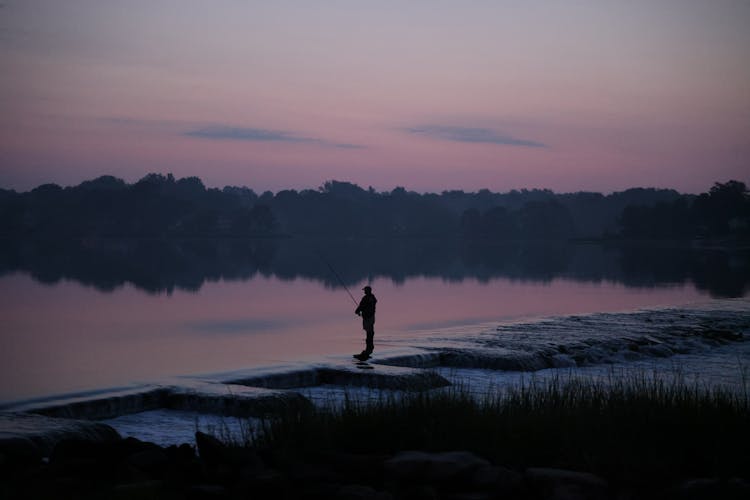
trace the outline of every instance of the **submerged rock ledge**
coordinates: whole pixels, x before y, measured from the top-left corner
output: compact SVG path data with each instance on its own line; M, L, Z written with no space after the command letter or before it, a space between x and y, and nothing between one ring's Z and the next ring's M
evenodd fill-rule
M279 412L297 406L302 407L311 404L303 395L294 390L326 384L396 390L424 390L446 386L450 383L439 374L426 370L393 366L377 365L377 369L364 370L354 365L320 365L293 369L249 370L228 376L216 376L209 379L177 378L173 384L151 385L112 391L105 394L64 396L4 405L3 411L34 413L53 417L94 420L108 419L123 415L158 409L187 410L233 416L262 416Z
M307 397L292 389L327 384L410 391L431 389L450 385L445 378L431 371L391 366L380 366L372 370L363 370L354 365L322 365L300 369L262 372L251 370L231 378L210 381L182 378L177 385L153 385L114 391L106 394L80 395L8 405L0 413L0 453L13 453L25 449L22 455L46 456L60 440L80 439L98 442L120 437L116 431L107 425L90 421L110 419L124 415L160 409L182 410L236 417L264 417L311 409L313 404Z
M280 412L295 407L303 408L311 405L308 400L296 392L220 384L203 384L184 387L178 386L159 387L140 391L133 391L123 395L117 394L105 397L68 401L64 400L50 403L24 405L15 410L59 418L94 420L108 419L123 415L158 409L188 410L232 416L262 416Z
M120 439L119 434L111 427L101 423L63 418L57 418L27 413L6 412L0 414L0 456L19 458L24 461L37 461L44 457L48 457L58 443L65 440L76 439L98 442L107 442Z

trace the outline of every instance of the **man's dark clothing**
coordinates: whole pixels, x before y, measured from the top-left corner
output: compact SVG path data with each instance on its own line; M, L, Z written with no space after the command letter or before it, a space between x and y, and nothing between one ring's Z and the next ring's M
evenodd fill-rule
M356 314L361 314L363 321L363 328L366 332L366 350L361 354L368 356L374 351L374 331L375 313L377 300L375 296L371 293L366 292L355 311Z
M377 300L375 296L371 293L367 294L367 292L362 298L355 312L357 314L361 314L362 318L367 318L374 317L375 313Z

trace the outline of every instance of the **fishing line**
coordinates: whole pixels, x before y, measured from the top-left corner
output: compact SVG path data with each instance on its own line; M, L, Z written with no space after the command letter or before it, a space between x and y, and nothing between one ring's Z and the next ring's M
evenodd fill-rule
M336 277L340 283L346 291L354 303L357 307L359 304L346 285L341 277L336 271L333 267L324 257L321 252L316 250L316 252L319 257L327 266L330 270Z

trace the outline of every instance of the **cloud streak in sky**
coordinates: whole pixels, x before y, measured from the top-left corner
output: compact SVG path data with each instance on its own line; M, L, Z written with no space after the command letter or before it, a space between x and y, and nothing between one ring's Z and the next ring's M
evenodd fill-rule
M317 142L315 139L293 135L287 132L266 129L224 126L208 126L189 131L184 134L188 136L208 139L223 140L262 141L263 142L290 142L294 143L305 142Z
M344 143L337 143L321 139L296 135L290 132L267 129L247 127L239 127L220 125L214 125L197 128L186 132L182 135L213 140L231 140L257 142L307 143L343 149L360 149L365 147L360 145Z
M441 125L423 125L407 128L406 131L412 134L424 136L439 140L468 143L479 143L503 145L538 148L542 148L547 146L545 144L535 141L517 138L496 132L491 129Z

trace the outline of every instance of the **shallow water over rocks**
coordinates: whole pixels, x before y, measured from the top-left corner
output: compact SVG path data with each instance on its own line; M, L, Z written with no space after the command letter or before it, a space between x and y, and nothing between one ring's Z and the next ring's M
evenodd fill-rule
M221 428L230 435L241 431L241 425L222 423L222 417L263 417L311 405L338 405L346 398L368 401L408 391L437 389L449 385L466 388L479 395L520 384L560 377L591 377L602 380L649 374L670 377L747 394L750 359L750 302L746 300L714 301L699 307L647 309L629 313L601 313L511 322L479 328L464 327L390 343L390 347L377 352L368 364L335 357L312 364L303 363L171 379L163 382L103 392L48 398L3 406L3 410L106 422L125 436L148 437L160 444L178 444L198 428ZM161 438L151 430L155 427L161 429ZM166 419L171 425L156 424Z

